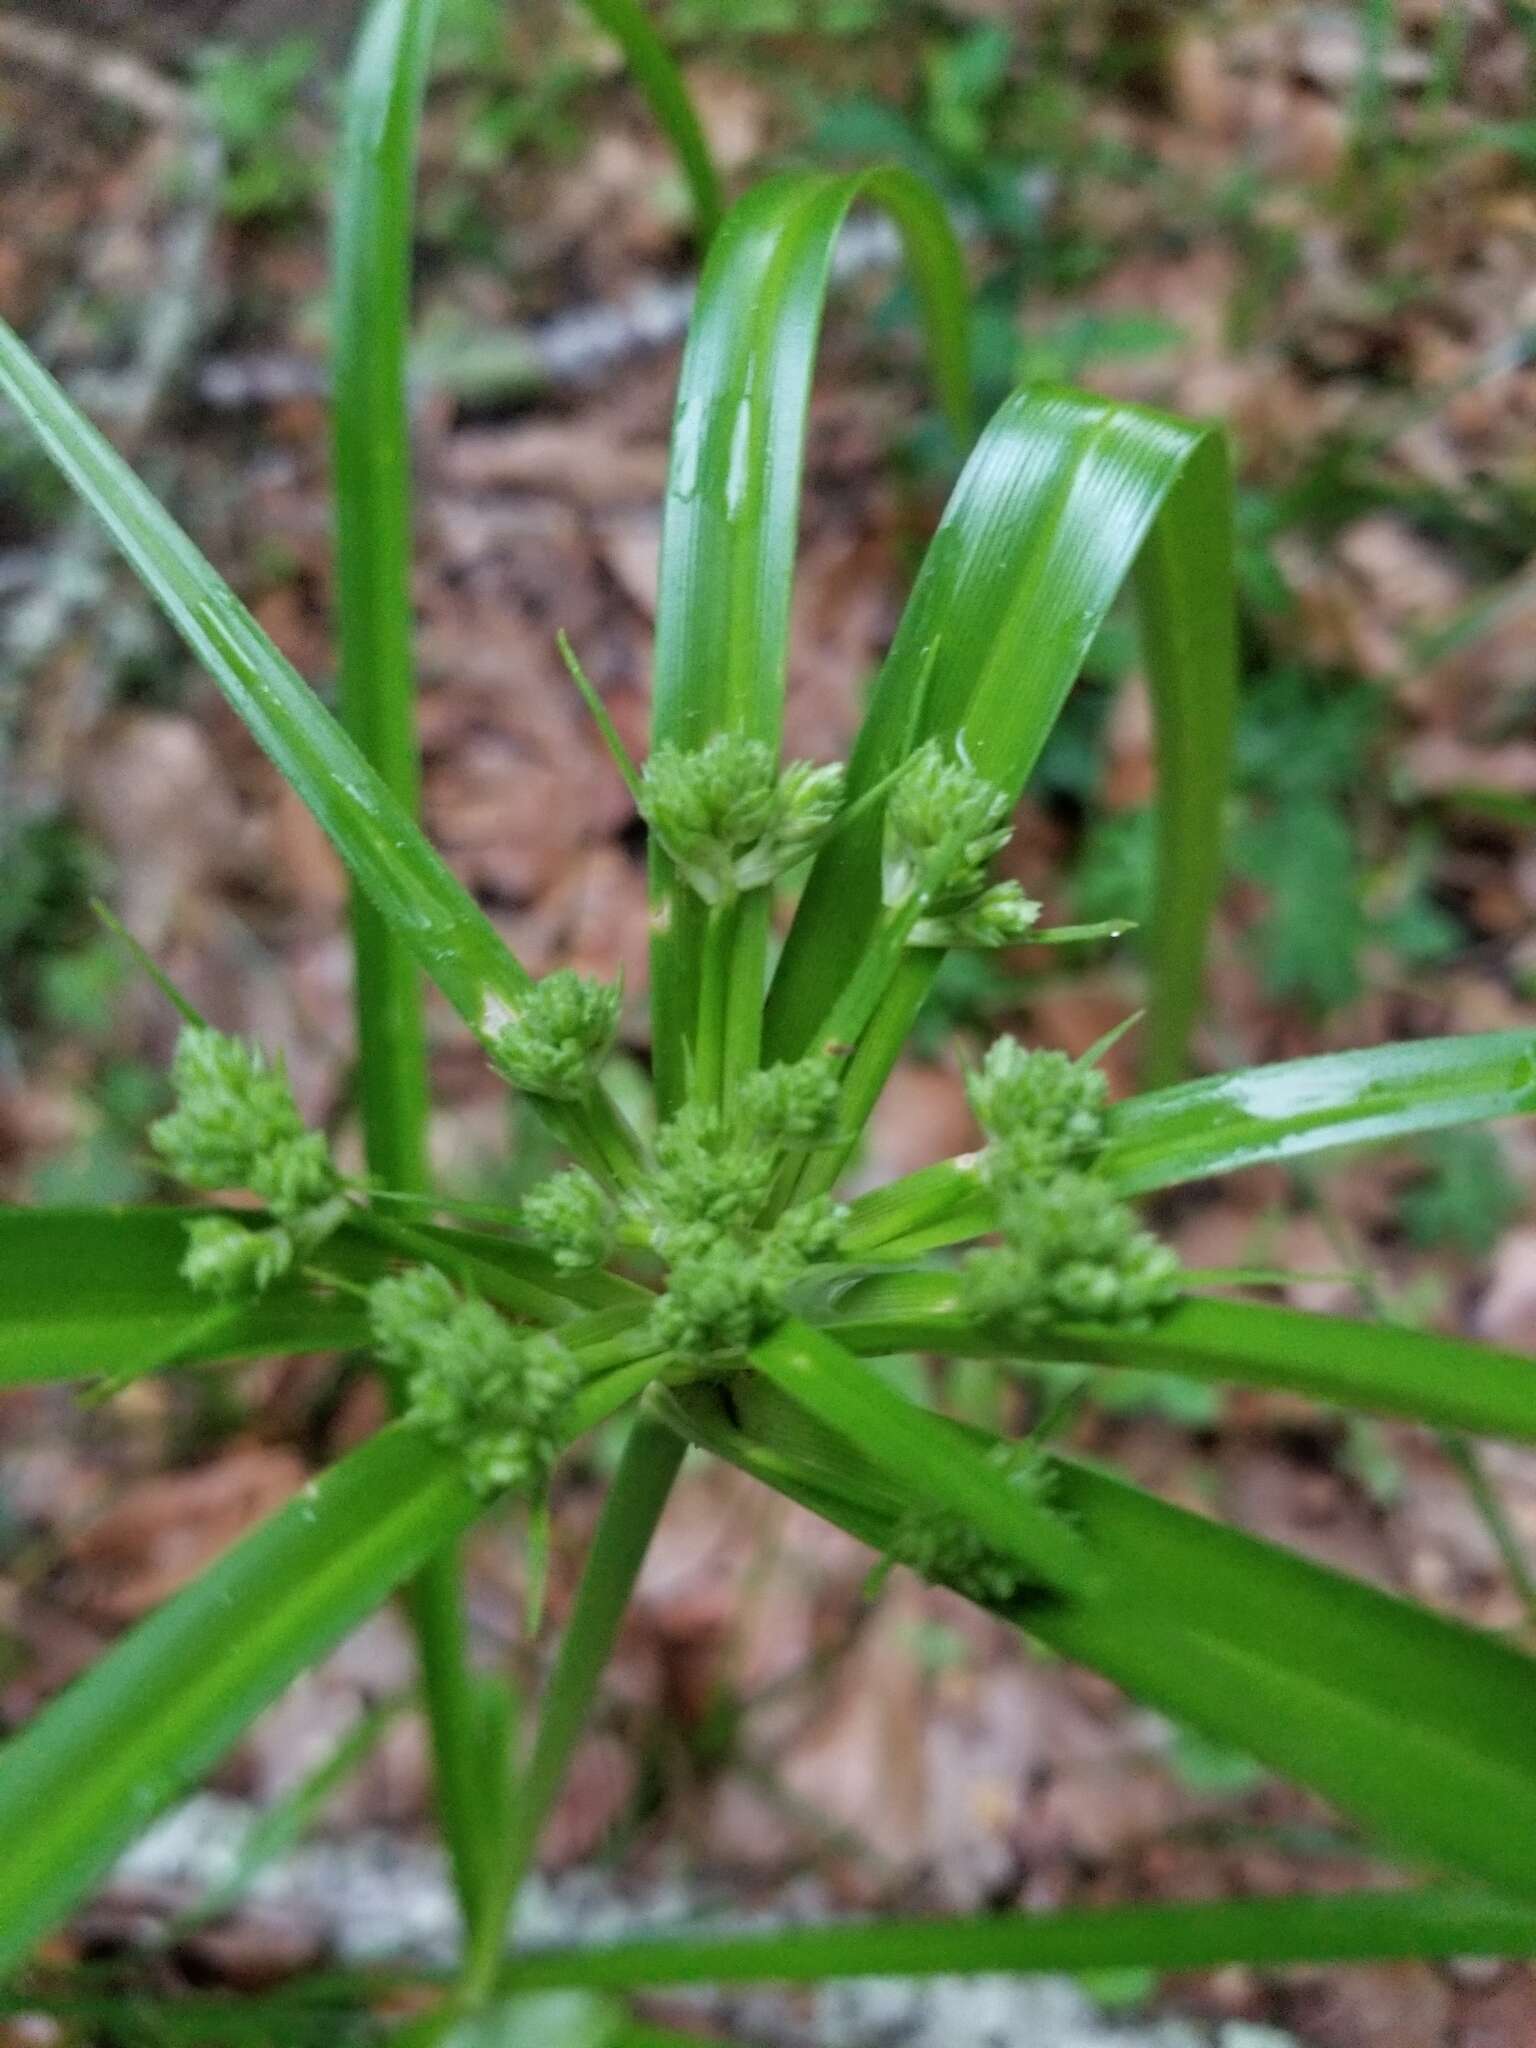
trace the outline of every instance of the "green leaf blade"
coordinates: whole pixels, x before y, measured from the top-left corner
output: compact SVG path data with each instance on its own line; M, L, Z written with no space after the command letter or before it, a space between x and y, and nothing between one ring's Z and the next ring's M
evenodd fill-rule
M284 1685L474 1518L478 1506L452 1464L409 1427L395 1426L345 1458L124 1639L0 1752L0 1835L7 1847L0 1869L0 1970L11 1968L77 1902L139 1829L207 1769Z
M476 1032L495 1022L529 985L526 973L354 744L219 576L141 482L4 323L0 323L0 388L32 435L105 527L116 546L275 765L307 804L372 901L388 916L429 975Z
M836 240L855 201L865 197L891 211L903 233L926 319L930 356L954 431L965 438L970 408L967 298L962 258L942 208L922 184L899 171L849 176L790 172L756 187L728 213L710 249L680 378L663 526L653 701L652 741L694 748L722 730L741 733L777 748L781 729L789 614L811 380ZM665 1116L681 1102L706 927L702 907L652 843L652 1015L659 1102ZM762 971L762 943L740 971Z
M1209 434L1161 415L1072 392L1025 390L1005 402L983 433L945 511L875 690L850 763L850 797L857 802L890 774L914 743L930 737L959 745L983 774L1018 797L1111 604L1146 544L1152 551L1144 576L1159 716L1171 721L1164 765L1183 767L1182 731L1201 715L1194 699L1209 694L1210 772L1198 783L1172 786L1158 901L1194 877L1198 884L1186 906L1170 905L1167 957L1183 975L1197 971L1219 847L1217 828L1231 690L1229 631L1198 658L1167 621L1170 593L1192 579L1223 504L1225 465ZM880 906L881 818L874 810L845 831L814 867L775 977L765 1027L771 1057L796 1058L811 1044L827 1013L826 990L842 987L869 941ZM854 1117L877 1089L938 966L938 953L916 957L905 1004L863 1058L869 1068ZM1207 565L1203 618L1218 619L1230 601L1230 567L1217 552ZM1153 994L1160 1009L1185 1000L1160 974ZM1164 1050L1188 1021L1176 1006Z
M707 246L719 226L724 203L720 178L693 101L679 69L639 0L582 0L589 14L618 44L653 113L673 147L690 192L699 242Z
M397 802L414 819L420 800L410 586L412 531L410 446L406 385L414 168L430 48L439 12L438 0L379 0L366 18L346 86L333 253L335 354L333 444L341 721ZM426 1185L427 1076L425 1027L418 969L409 949L363 888L354 882L351 910L355 954L360 1106L369 1168L392 1188L414 1190Z
M507 1988L581 1987L631 1989L687 1984L814 1983L870 1975L910 1976L1089 1971L1133 1967L1170 1971L1210 1969L1237 1962L1274 1967L1287 1964L1468 1956L1527 1957L1536 1952L1536 1921L1529 1909L1472 1892L1446 1887L1411 1891L1381 1891L941 1918L899 1918L762 1929L704 1927L573 1947L535 1948L509 1963L503 1973Z
M279 1281L260 1299L224 1305L192 1292L180 1274L188 1223L208 1209L80 1210L0 1209L0 1385L100 1374L124 1379L174 1363L225 1362L311 1350L349 1349L367 1340L366 1320L353 1300L320 1295L299 1281ZM372 1275L381 1269L377 1257L361 1246L356 1267L343 1240L327 1250L336 1268Z
M1523 1442L1536 1442L1536 1361L1512 1352L1434 1333L1248 1302L1187 1297L1145 1328L1053 1326L1024 1342L974 1323L958 1307L953 1279L945 1274L918 1270L838 1283L827 1327L860 1356L928 1349L953 1356L1071 1361L1286 1390L1319 1402Z
M1123 1195L1134 1196L1257 1165L1358 1145L1392 1142L1432 1132L1536 1111L1536 1033L1508 1032L1429 1040L1332 1054L1219 1075L1134 1097L1111 1108L1103 1170ZM851 1254L903 1258L986 1233L996 1225L990 1196L972 1155L968 1163L941 1162L862 1196L854 1203L845 1240Z
M1536 1109L1536 1033L1510 1032L1418 1041L1317 1057L1206 1079L1131 1099L1113 1110L1105 1169L1126 1194L1140 1193L1268 1161L1291 1159L1340 1145L1385 1142L1441 1128L1517 1115Z

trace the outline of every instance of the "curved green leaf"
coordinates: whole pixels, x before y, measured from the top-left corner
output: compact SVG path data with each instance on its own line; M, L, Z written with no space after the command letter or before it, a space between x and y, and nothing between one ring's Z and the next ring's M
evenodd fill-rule
M1158 984L1155 990L1157 1060L1167 1065L1192 1001L1189 987L1164 985L1165 974L1194 979L1217 863L1219 810L1231 720L1231 547L1225 462L1212 435L1164 416L1074 392L1025 390L1007 401L988 425L955 489L879 678L852 758L849 793L858 800L888 776L916 739L954 739L984 773L1015 796L1021 791L1110 606L1143 549L1149 549L1140 586L1162 739L1166 827L1160 842ZM771 1058L794 1058L810 1046L869 939L879 910L881 819L874 808L828 847L815 865L775 976L765 1030ZM902 998L855 1059L851 1121L872 1101L937 968L938 954L913 955ZM1173 616L1180 604L1194 605L1188 620Z
M672 144L689 187L700 243L708 244L719 225L724 203L719 176L690 94L678 68L639 0L582 0L589 14L619 45L658 122Z
M836 240L853 204L865 198L887 209L900 225L921 299L937 381L956 435L969 435L968 297L962 259L942 207L924 184L897 170L848 176L795 172L764 182L730 210L710 249L683 363L674 425L660 564L652 740L694 747L723 729L745 733L777 747L780 734L789 613L811 378ZM682 1100L705 924L701 906L653 843L652 1015L659 1103L666 1115ZM766 924L761 924L738 971L742 980L763 976Z
M1138 1096L1112 1107L1104 1170L1123 1194L1136 1195L1251 1166L1354 1145L1396 1141L1429 1131L1536 1111L1536 1033L1506 1032L1427 1040L1325 1055L1217 1076ZM940 1163L866 1194L853 1204L845 1241L851 1255L903 1258L986 1233L996 1222L989 1196L975 1169L979 1154Z
M478 1505L452 1463L415 1430L398 1424L346 1457L118 1644L0 1753L0 1971L10 1967L81 1898L136 1832L211 1765L277 1692L475 1517Z
M1072 1460L1058 1459L1054 1500L1088 1544L1099 1574L1081 1594L1031 1596L1004 1611L1059 1652L1105 1673L1133 1695L1317 1789L1391 1843L1525 1898L1536 1897L1536 1758L1529 1735L1536 1712L1536 1662L1505 1644L1182 1509ZM881 1471L849 1433L835 1433L762 1380L743 1376L732 1386L729 1407L717 1392L668 1397L657 1410L692 1437L879 1548L886 1547L895 1519L927 1490L916 1471L899 1485ZM992 1440L939 1420L936 1429L980 1446Z
M1001 1337L966 1318L959 1305L953 1276L931 1271L874 1276L838 1290L827 1326L850 1350L874 1355L927 1348L954 1356L1030 1358L1152 1370L1201 1379L1286 1389L1317 1401L1521 1441L1536 1441L1536 1362L1519 1354L1433 1333L1252 1303L1187 1297L1145 1330L1057 1327L1023 1343Z

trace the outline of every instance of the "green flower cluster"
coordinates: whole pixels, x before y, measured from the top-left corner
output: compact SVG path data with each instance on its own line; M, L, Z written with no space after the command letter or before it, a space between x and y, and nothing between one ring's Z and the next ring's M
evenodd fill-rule
M909 1507L899 1515L890 1540L889 1557L931 1583L944 1584L983 1605L1008 1605L1029 1594L1046 1590L1021 1561L990 1546L985 1538L959 1516L920 1507ZM1050 1506L1055 1473L1043 1455L1025 1445L998 1445L989 1456L1021 1494L1037 1504Z
M667 1269L667 1286L652 1316L657 1345L696 1362L739 1352L782 1317L786 1292L809 1265L835 1256L846 1211L824 1196L791 1207L770 1224L765 1222L781 1167L809 1149L836 1141L839 1098L838 1066L823 1055L752 1072L739 1083L729 1115L696 1104L685 1107L656 1134L654 1167L643 1183L617 1203L580 1168L551 1176L524 1198L520 1221L533 1240L565 1272L583 1271L601 1264L620 1241L651 1249Z
M521 1222L536 1245L547 1253L560 1270L570 1272L589 1270L605 1262L616 1242L615 1220L611 1206L600 1185L582 1169L575 1168L553 1175L533 1188L522 1203Z
M666 1290L652 1314L652 1327L660 1346L687 1360L703 1363L741 1352L783 1318L788 1291L810 1265L835 1257L847 1212L824 1195L792 1207L765 1230L706 1234L699 1226L665 1225L660 1233L673 1251Z
M635 1222L668 1269L667 1289L652 1315L658 1343L685 1358L701 1362L741 1351L782 1317L787 1291L809 1266L835 1256L846 1212L825 1196L790 1207L769 1225L761 1222L781 1166L788 1157L836 1138L838 1076L832 1061L816 1056L751 1075L740 1087L731 1116L694 1106L683 1110L656 1135L657 1169L631 1209Z
M968 1078L967 1091L974 1114L992 1139L987 1155L987 1172L992 1185L1001 1193L1056 1174L1062 1169L1091 1167L1101 1155L1107 1138L1108 1085L1103 1072L1095 1066L1085 1066L1056 1051L1031 1051L1009 1036L995 1040L978 1071Z
M744 891L765 886L807 857L831 824L843 802L845 776L841 764L792 763L780 773L775 754L766 744L739 734L721 732L697 749L683 749L666 742L654 749L642 772L640 805L644 818L697 895L711 905L730 901Z
M1096 1170L1107 1140L1107 1090L1102 1074L1054 1052L1031 1052L1008 1039L997 1042L968 1088L972 1105L991 1138L983 1168L996 1197L1004 1246L972 1255L963 1272L964 1306L974 1315L1024 1336L1062 1322L1144 1326L1179 1297L1179 1267L1175 1254L1137 1224L1134 1214Z
M623 1000L622 986L585 978L570 970L559 970L534 983L522 998L521 1007L492 1034L487 1045L493 1064L524 1092L558 1101L577 1102L589 1092L614 1042Z
M408 1415L461 1460L470 1486L488 1498L513 1489L529 1493L539 1491L563 1445L559 1419L581 1378L579 1362L552 1334L516 1329L482 1298L461 1296L438 1269L422 1265L375 1283L367 1303L375 1345L382 1360L407 1374Z
M887 909L897 909L919 899L923 908L908 941L912 946L992 948L1020 943L1036 924L1041 910L1014 882L987 883L987 867L1012 836L1008 793L988 781L960 756L948 760L937 741L928 741L911 756L893 786L886 806L882 893Z
M348 1213L344 1185L321 1134L305 1127L281 1058L271 1065L258 1048L205 1026L193 1025L182 1029L171 1073L178 1106L150 1127L150 1142L171 1173L191 1186L213 1193L240 1186L261 1198L277 1220L268 1228L249 1228L229 1217L201 1217L190 1226L182 1273L194 1288L223 1295L262 1291L307 1256L337 1228Z

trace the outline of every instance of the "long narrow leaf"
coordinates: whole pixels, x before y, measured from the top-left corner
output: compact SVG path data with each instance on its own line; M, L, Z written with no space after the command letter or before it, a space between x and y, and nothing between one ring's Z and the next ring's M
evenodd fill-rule
M1143 1077L1149 1086L1170 1085L1185 1071L1188 1037L1200 1009L1206 940L1221 877L1224 809L1231 775L1237 668L1233 491L1225 442L1211 434L1198 443L1148 533L1136 566L1135 582L1154 717L1157 765L1155 905L1149 943L1148 1035Z
M1435 1130L1536 1111L1536 1033L1506 1032L1427 1040L1314 1057L1217 1076L1130 1098L1112 1109L1104 1170L1123 1194L1136 1195L1243 1168L1343 1147L1399 1140ZM942 1162L859 1198L844 1240L857 1256L877 1251L901 1257L982 1234L996 1222L989 1197L971 1154L963 1163Z
M1161 792L1173 807L1161 857L1178 862L1159 876L1159 901L1179 882L1193 882L1191 906L1159 911L1163 959L1186 974L1198 961L1198 938L1214 875L1216 809L1230 718L1230 627L1221 625L1209 649L1192 643L1170 622L1169 607L1203 573L1199 621L1218 621L1232 605L1223 464L1204 432L1161 415L1072 392L1023 391L1008 401L988 424L951 499L874 692L851 764L850 794L862 798L893 770L914 737L957 741L983 773L1015 796L1022 790L1102 621L1158 520L1166 521L1141 589L1154 614L1149 640L1160 715L1173 721L1162 755L1177 784ZM770 1056L790 1059L806 1051L826 1017L829 990L840 989L867 944L879 909L881 818L872 810L822 854L811 876L775 978L765 1029ZM905 1019L893 1013L878 1043L869 1046L854 1115L871 1099L905 1035ZM1191 784L1182 776L1187 734L1203 724L1211 745L1210 772ZM910 1017L937 970L938 954L915 955L904 992ZM1170 1058L1175 1032L1158 1022L1159 1058ZM1186 999L1160 982L1158 1004Z
M147 1208L138 1210L0 1209L0 1384L99 1374L123 1377L177 1363L201 1363L356 1346L366 1339L366 1322L355 1299L323 1296L298 1281L279 1281L261 1298L224 1305L193 1293L180 1275L188 1220L204 1211ZM335 1244L331 1260L337 1269L369 1278L382 1267L367 1247Z
M412 523L406 370L414 168L421 106L440 0L378 0L366 18L346 87L334 246L335 320L333 431L341 720L398 805L414 819L420 809L410 578ZM352 904L359 1048L359 1097L369 1169L392 1188L414 1190L426 1185L427 1076L420 973L401 932L355 879Z
M887 208L901 228L921 297L936 378L955 432L964 440L969 418L967 295L961 255L942 208L923 184L898 171L849 176L797 172L764 182L731 210L710 249L680 379L663 529L654 689L653 740L692 747L728 729L777 745L780 737L789 612L811 377L836 240L852 206L862 197ZM681 1101L703 940L702 907L653 845L652 1013L659 1101L665 1115Z
M269 756L307 804L376 905L397 922L423 967L475 1030L516 1000L529 984L526 973L360 752L215 571L9 328L0 322L0 392L10 399L27 428L106 528L122 554Z
M908 1481L914 1498L931 1500L939 1510L970 1519L989 1542L1017 1557L1046 1584L1076 1589L1091 1581L1095 1570L1075 1530L1039 1502L1020 1498L1005 1476L969 1443L942 1428L892 1390L833 1338L791 1319L751 1351L754 1365L817 1423L835 1431L886 1473L890 1485Z
M287 1277L258 1298L222 1303L192 1291L180 1274L188 1225L208 1209L0 1209L0 1384L102 1374L118 1378L175 1365L211 1364L304 1351L354 1349L368 1341L368 1323L358 1299ZM320 1259L326 1272L360 1285L374 1280L399 1256L434 1256L472 1288L540 1321L582 1309L634 1311L650 1299L644 1291L606 1274L562 1276L541 1253L491 1234L422 1224L402 1243L372 1235L365 1217L328 1240Z
M1081 1595L1028 1595L1003 1611L1053 1648L1110 1676L1138 1698L1310 1785L1393 1844L1525 1898L1536 1898L1536 1760L1529 1737L1536 1710L1536 1663L1503 1643L1179 1508L1081 1464L1057 1459L1055 1501L1087 1543L1100 1575ZM844 1434L835 1434L761 1380L740 1380L730 1402L695 1391L661 1411L686 1433L882 1549L896 1520L925 1489L920 1473L897 1486ZM982 1446L985 1436L942 1422L938 1427Z
M1206 1079L1131 1099L1114 1110L1106 1169L1126 1193L1138 1193L1268 1160L1289 1159L1338 1145L1388 1141L1439 1128L1521 1114L1536 1109L1536 1035L1528 1031L1424 1040L1323 1056Z
M927 1348L950 1355L1068 1360L1165 1372L1201 1379L1286 1389L1318 1401L1522 1441L1536 1441L1536 1362L1523 1355L1438 1334L1245 1302L1187 1298L1146 1329L1055 1327L1021 1343L972 1322L958 1305L954 1277L934 1271L881 1275L839 1290L828 1324L839 1340L857 1352L877 1355Z
M478 1505L450 1462L413 1429L397 1425L349 1455L128 1636L0 1752L0 1970L11 1967L87 1891L129 1839L216 1760L251 1719L296 1675L472 1519Z
M400 807L414 820L420 807L410 571L413 536L407 372L415 169L422 105L440 0L375 0L364 23L346 85L333 260L335 308L334 455L341 719ZM354 877L352 891L359 1104L368 1169L396 1192L428 1187L429 1084L422 979L404 933ZM464 1913L472 1920L486 1887L490 1852L473 1764L474 1699L468 1675L466 1631L457 1547L450 1544L429 1560L408 1591L432 1739L436 1800Z
M1099 1971L1132 1968L1187 1972L1241 1962L1262 1966L1401 1958L1526 1957L1536 1954L1536 1917L1526 1908L1465 1891L1441 1888L1117 1907L1025 1914L1003 1913L953 1919L903 1918L776 1928L701 1927L580 1946L533 1949L506 1965L507 1989L584 1988L638 1989L696 1983L817 1983L855 1977Z

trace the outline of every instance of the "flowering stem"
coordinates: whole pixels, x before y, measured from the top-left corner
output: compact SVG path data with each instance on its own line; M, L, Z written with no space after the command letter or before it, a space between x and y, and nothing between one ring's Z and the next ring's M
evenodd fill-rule
M692 1100L701 1107L718 1108L721 1104L730 991L730 976L740 912L740 899L734 896L714 906L709 912L700 960L700 979L693 1045Z
M501 1962L507 1912L531 1864L542 1831L583 1728L647 1550L683 1456L685 1443L642 1409L635 1422L605 1502L545 1696L532 1753L517 1786L516 1805L494 1893L479 1918L467 1962L464 1993L471 2007L492 1994Z

